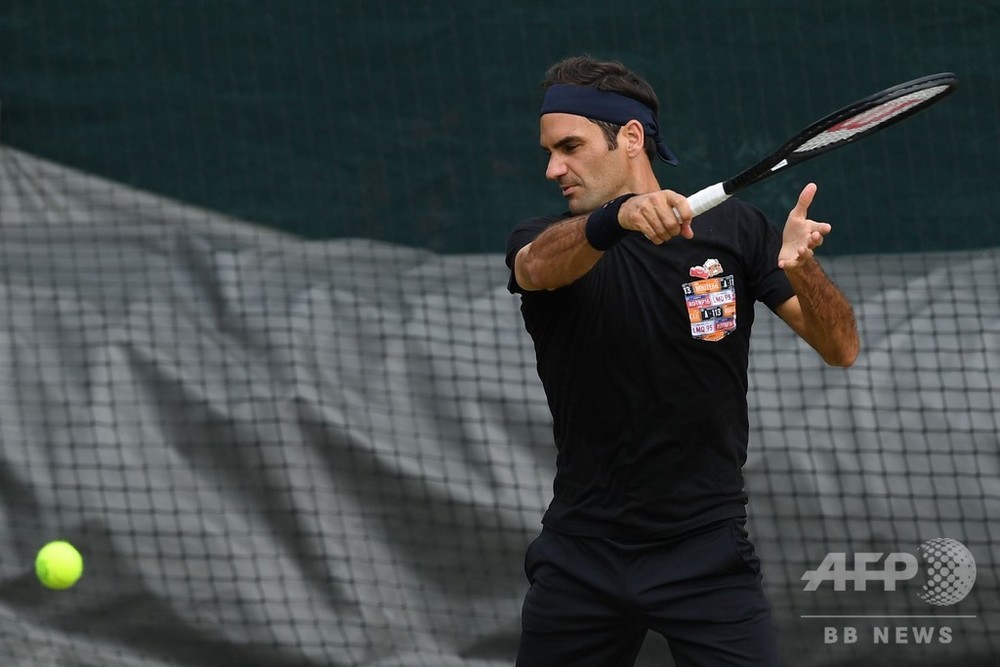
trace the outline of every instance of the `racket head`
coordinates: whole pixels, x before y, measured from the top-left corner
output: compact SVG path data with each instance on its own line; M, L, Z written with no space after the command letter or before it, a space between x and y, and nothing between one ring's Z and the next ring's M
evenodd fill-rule
M953 92L957 86L958 78L951 71L926 76L899 84L859 100L809 125L768 157L725 183L725 191L733 192L763 179L780 170L850 143L886 128L938 102Z

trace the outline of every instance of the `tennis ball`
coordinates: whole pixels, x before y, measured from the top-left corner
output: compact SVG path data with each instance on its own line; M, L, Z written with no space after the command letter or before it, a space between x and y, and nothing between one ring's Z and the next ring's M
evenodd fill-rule
M78 550L71 544L65 541L54 541L45 545L38 553L35 564L36 574L43 585L54 590L63 590L71 587L78 581L83 571L83 559Z

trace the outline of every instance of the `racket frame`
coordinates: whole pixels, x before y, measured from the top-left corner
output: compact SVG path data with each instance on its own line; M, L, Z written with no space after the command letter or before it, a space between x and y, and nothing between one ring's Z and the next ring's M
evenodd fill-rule
M905 82L866 97L840 109L810 124L765 158L729 179L709 186L688 197L694 215L698 215L723 202L733 194L774 174L789 167L858 140L897 123L939 101L953 92L957 85L957 77L950 71L922 77ZM936 87L944 87L940 93L916 102L889 118L842 140L801 152L795 151L821 133L879 106L916 92Z

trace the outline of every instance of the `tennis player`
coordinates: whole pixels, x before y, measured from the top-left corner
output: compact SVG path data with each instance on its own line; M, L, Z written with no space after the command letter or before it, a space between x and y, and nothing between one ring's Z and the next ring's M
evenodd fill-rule
M633 666L648 629L664 635L678 665L775 665L779 662L775 631L762 583L761 565L745 529L747 496L742 473L748 447L748 356L755 301L763 302L833 366L850 366L860 351L851 304L820 268L813 252L832 227L807 217L817 187L804 187L780 234L756 208L734 198L694 219L685 197L659 186L652 160L678 163L658 129L658 99L648 83L619 63L576 56L553 65L546 74L540 119L540 144L549 157L545 176L559 186L569 212L524 220L509 234L506 261L511 273L509 289L521 295L521 310L536 351L537 367L553 417L557 460L553 498L542 520L543 528L526 552L525 569L530 585L523 604L519 667Z

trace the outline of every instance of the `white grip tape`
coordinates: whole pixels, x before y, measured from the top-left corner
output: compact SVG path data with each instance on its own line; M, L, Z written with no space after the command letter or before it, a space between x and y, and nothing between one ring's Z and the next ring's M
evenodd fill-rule
M730 197L725 191L722 183L720 182L705 188L695 193L687 198L692 211L693 216L699 215L722 203Z

